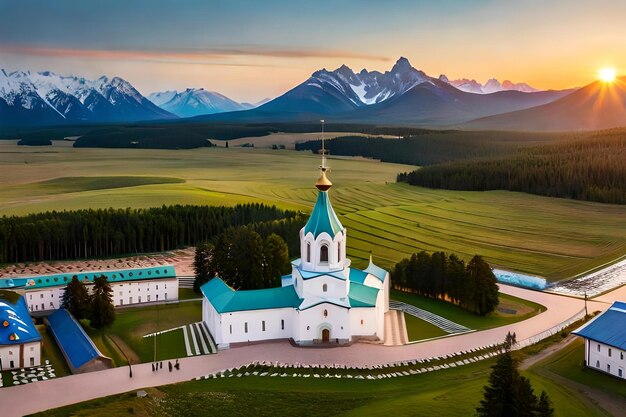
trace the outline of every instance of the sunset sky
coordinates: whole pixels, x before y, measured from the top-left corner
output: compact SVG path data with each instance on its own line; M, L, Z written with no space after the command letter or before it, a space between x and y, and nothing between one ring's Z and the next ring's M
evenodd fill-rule
M483 83L490 77L526 82L538 88L563 88L583 85L595 79L601 67L614 67L620 75L626 68L626 1L543 0L469 1L442 0L434 1L292 1L191 1L65 1L0 0L0 67L9 70L51 71L94 78L103 75L124 77L145 94L160 90L199 87L217 91L239 101L253 101L276 96L298 84L319 68L333 69L345 63L353 69L388 70L399 56L406 56L414 66L433 76L443 73L450 78L473 78Z

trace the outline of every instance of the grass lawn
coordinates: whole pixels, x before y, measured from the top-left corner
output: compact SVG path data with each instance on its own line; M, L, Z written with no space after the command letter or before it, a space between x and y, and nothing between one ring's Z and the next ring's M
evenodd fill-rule
M356 267L364 267L371 249L377 263L384 267L391 267L399 260L421 250L453 252L467 260L478 253L495 266L547 277L552 280L567 278L626 254L626 206L602 204L544 197L504 191L470 192L428 189L395 183L396 173L414 170L414 166L384 163L358 158L331 158L333 187L331 194L333 204L344 226L349 229L348 252ZM0 212L8 215L53 210L108 207L150 207L172 204L232 205L247 202L260 202L308 212L312 209L316 194L313 184L317 176L318 157L304 152L235 148L208 148L189 150L91 149L53 146L42 148L19 147L8 141L0 141L0 165L7 168L0 179Z
M568 346L548 358L537 365L556 374L585 385L590 386L626 399L626 384L615 377L594 370L584 366L584 343L582 339L578 338Z
M179 288L179 300L196 299L201 299L202 295L197 293L192 289L186 288Z
M48 332L47 326L43 325L37 325L37 329L42 337L42 355L41 353L42 364L44 364L46 359L49 360L55 371L56 376L59 377L70 375L71 372L52 334Z
M474 330L482 330L514 323L531 317L541 312L545 311L545 307L535 303L505 294L499 293L500 306L510 310L515 310L516 314L511 314L495 311L483 317L473 314L453 304L443 301L430 299L419 295L392 290L390 295L392 299L407 303L431 312Z
M138 399L134 392L95 400L41 413L42 416L74 416L168 415L202 416L209 415L232 416L249 416L251 409L257 417L282 415L291 416L387 416L392 413L396 416L464 416L472 415L482 396L482 388L486 382L493 360L421 375L373 381L365 380L243 377L195 381L148 389L149 398ZM545 389L553 399L557 417L592 417L604 415L596 407L584 407L582 402L570 392L536 376L530 375L531 382L536 390Z
M116 319L111 327L102 332L92 329L88 326L84 326L94 342L104 355L109 356L115 361L116 366L121 366L127 363L124 357L124 353L134 363L151 362L154 358L154 338L142 338L147 334L180 326L186 324L197 322L201 320L201 302L186 302L142 307L130 307L116 310ZM165 333L157 337L157 353L160 360L186 356L182 330Z
M423 340L446 335L447 333L440 329L440 328L420 319L409 314L404 313L404 316L406 324L409 341L414 341Z

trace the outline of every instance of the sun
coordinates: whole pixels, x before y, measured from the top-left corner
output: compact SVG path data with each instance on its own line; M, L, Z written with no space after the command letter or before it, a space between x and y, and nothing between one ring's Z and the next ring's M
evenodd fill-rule
M598 71L599 79L605 82L612 82L615 80L616 76L616 70L613 68L603 68Z

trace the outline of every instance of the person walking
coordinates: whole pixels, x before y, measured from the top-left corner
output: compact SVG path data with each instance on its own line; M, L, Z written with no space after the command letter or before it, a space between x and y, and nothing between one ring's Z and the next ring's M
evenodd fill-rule
M172 372L172 365L171 361L168 361L168 364L169 372Z

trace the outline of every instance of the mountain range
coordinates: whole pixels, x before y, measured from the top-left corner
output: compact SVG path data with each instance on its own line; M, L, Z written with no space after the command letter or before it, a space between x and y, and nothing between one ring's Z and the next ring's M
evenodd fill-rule
M183 118L209 114L253 109L256 105L248 103L239 103L219 93L202 89L189 88L184 91L169 91L152 93L147 98L156 105L169 112Z
M177 118L173 114L160 108L139 93L131 84L119 77L108 78L104 76L94 80L90 80L74 76L61 76L48 71L35 73L16 71L8 74L3 68L0 72L0 124L25 125L49 125L82 122L120 122Z
M514 83L508 80L506 80L501 83L495 78L490 79L483 85L473 79L464 78L455 80L450 80L443 74L439 76L440 80L452 85L461 90L467 92L479 94L490 94L495 92L504 91L537 92L541 91L525 83Z
M335 121L384 124L399 123L413 125L438 126L453 125L491 115L523 109L545 104L569 94L572 90L524 92L511 90L503 90L488 94L479 94L462 91L443 77L434 78L413 67L406 58L400 58L389 71L383 72L362 70L356 73L344 65L332 72L325 69L314 72L311 77L279 97L255 109L199 117L203 120L210 120L250 122L269 121L295 121L312 120L318 117L328 117Z

